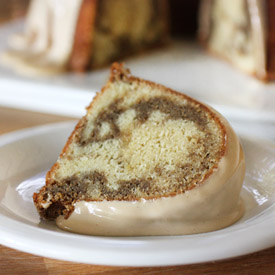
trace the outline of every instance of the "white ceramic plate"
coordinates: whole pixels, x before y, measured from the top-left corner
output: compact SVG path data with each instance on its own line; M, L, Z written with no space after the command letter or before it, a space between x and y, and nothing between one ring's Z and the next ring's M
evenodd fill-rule
M249 121L267 121L275 123L275 82L267 84L243 73L221 60L208 55L196 42L178 41L173 43L168 47L157 49L146 54L127 59L126 64L131 70L134 75L165 85L171 88L185 93L209 104L214 107L229 119L245 119ZM18 74L0 63L0 105L15 107L73 116L79 116L83 114L85 105L87 106L97 91L104 85L109 74L109 68L86 73L82 75L69 73L47 77L29 77ZM22 20L0 27L0 54L8 48L8 39L12 34L22 31Z
M153 266L187 264L218 260L246 254L270 247L275 245L275 146L273 142L242 138L247 164L247 171L242 195L245 202L246 210L244 217L235 224L227 228L213 232L203 234L180 236L148 237L98 237L79 235L62 231L56 227L53 222L40 222L31 200L32 194L41 186L41 176L55 161L69 134L73 130L74 123L70 122L39 127L7 134L0 137L0 243L19 250L51 258L92 264L111 265L144 266Z

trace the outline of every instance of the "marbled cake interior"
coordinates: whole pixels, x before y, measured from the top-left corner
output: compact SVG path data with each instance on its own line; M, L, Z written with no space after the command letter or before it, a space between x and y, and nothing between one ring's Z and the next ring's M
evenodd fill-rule
M191 189L203 181L207 176L218 164L224 152L224 134L221 126L217 121L217 117L207 108L183 95L176 93L157 85L153 86L145 82L135 80L127 81L111 81L89 107L87 115L81 120L69 143L53 169L48 175L49 181L40 195L44 193L45 217L56 218L60 213L71 205L72 201L85 200L101 201L106 200L132 200L149 199L179 194Z

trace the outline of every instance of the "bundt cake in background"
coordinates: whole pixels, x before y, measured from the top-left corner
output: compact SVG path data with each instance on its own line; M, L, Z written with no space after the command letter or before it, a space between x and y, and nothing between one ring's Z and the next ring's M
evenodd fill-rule
M166 43L169 39L170 33L173 38L196 39L198 32L200 40L210 52L227 60L246 73L253 75L262 80L271 80L275 78L275 22L273 15L275 8L274 0L231 0L194 0L190 1L172 0L69 0L65 1L31 0L23 34L14 36L11 40L11 49L2 56L2 62L13 67L24 74L49 74L67 71L74 71L81 72L110 64L115 61Z

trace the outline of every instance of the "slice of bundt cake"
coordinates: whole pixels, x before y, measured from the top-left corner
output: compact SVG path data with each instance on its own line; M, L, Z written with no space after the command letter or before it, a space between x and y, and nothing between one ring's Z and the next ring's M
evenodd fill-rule
M58 160L47 174L46 179L46 184L39 192L34 194L34 201L41 218L53 220L62 215L66 220L73 213L78 202L90 202L94 203L107 202L122 202L125 207L129 203L160 201L164 198L172 198L198 188L215 175L224 176L219 183L226 181L231 177L239 163L240 147L236 137L232 138L228 133L229 126L221 119L219 115L206 106L187 96L151 82L139 79L130 75L128 70L116 63L112 66L110 79L106 86L97 95L87 109L87 114L79 122L67 142ZM230 203L230 211L234 209L238 203L242 178L237 181L238 189L237 194L234 198L233 208ZM221 171L220 163L226 156L230 156L230 160ZM230 148L228 143L231 139L234 152ZM160 206L157 211L162 211Z

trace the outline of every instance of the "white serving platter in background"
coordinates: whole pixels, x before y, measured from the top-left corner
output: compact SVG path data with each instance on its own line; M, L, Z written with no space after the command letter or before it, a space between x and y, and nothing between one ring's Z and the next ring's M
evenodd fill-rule
M275 82L267 84L242 73L223 61L209 55L195 42L176 41L164 48L158 49L126 60L126 64L131 70L134 75L165 85L171 88L185 93L214 107L230 120L242 120L258 122L275 122ZM0 105L38 111L78 117L84 114L84 107L88 105L97 91L102 87L108 78L109 70L108 68L85 73L81 75L69 73L53 76L32 78L20 75L0 64ZM24 21L20 20L0 27L0 53L8 48L8 39L12 33L21 32Z

